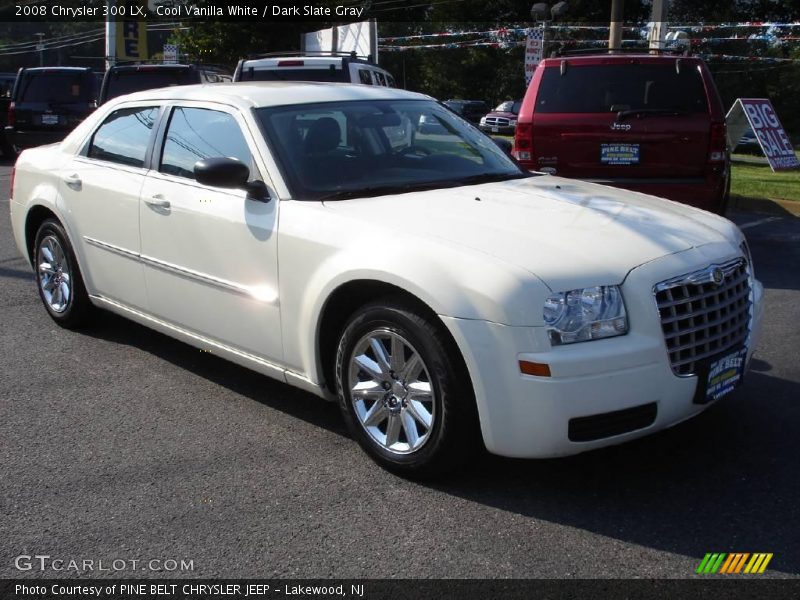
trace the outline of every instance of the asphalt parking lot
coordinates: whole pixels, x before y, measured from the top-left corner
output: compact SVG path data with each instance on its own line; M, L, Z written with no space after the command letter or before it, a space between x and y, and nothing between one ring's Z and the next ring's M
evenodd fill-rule
M743 388L694 420L647 439L567 459L528 462L484 456L468 471L437 483L413 483L383 472L349 439L337 407L110 314L102 315L92 328L79 334L59 329L42 309L28 264L16 253L5 204L0 218L0 577L57 577L80 573L15 569L16 556L40 554L67 560L142 561L119 576L371 578L396 577L502 578L688 577L707 552L774 552L766 577L800 576L800 434L800 217L739 212L731 215L749 237L758 276L766 286L767 313L763 339ZM153 559L191 562L192 569L141 570ZM6 198L10 166L0 165L0 189Z

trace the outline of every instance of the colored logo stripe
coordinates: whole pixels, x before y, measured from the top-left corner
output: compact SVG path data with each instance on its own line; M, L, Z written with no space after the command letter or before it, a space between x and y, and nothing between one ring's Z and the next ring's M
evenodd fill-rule
M764 572L767 566L773 557L773 553L756 553L752 554L748 553L707 553L696 570L696 574L737 574L741 573L752 574L759 574Z

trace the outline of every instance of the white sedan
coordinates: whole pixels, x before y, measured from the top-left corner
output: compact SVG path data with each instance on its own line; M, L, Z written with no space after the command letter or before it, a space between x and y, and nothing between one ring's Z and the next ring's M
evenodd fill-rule
M16 163L10 205L16 243L33 267L44 308L57 323L70 328L85 324L96 307L110 310L220 356L339 403L353 436L379 464L406 475L435 475L463 461L482 445L495 454L518 457L547 457L572 454L644 436L694 416L733 390L741 381L760 332L763 287L755 278L745 237L730 221L680 204L617 189L523 171L490 138L426 96L380 87L303 83L242 83L168 88L122 97L101 107L59 144L25 151ZM439 124L433 134L417 130L422 122Z

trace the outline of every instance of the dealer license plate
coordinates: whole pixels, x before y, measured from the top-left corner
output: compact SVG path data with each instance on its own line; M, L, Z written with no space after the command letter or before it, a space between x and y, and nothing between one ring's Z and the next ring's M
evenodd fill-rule
M493 126L492 128L491 126L491 131L494 132L498 132L499 130L499 128L495 126Z
M717 400L728 394L741 384L743 378L747 352L747 348L741 348L710 363L705 376L705 403Z
M41 123L44 125L57 125L59 121L59 116L54 114L43 114L41 117Z
M630 165L639 164L640 160L640 149L639 144L626 144L604 143L600 145L600 160L602 164L617 165Z

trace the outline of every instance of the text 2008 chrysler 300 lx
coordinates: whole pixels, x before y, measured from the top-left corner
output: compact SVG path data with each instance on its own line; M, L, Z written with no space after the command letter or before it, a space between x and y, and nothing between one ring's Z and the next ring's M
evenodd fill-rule
M379 464L406 474L436 473L462 460L482 440L489 451L505 456L544 457L571 454L639 437L690 418L738 384L758 338L763 298L742 233L729 221L689 207L635 193L525 172L478 130L425 96L386 88L305 83L207 85L155 90L118 98L97 111L60 144L23 152L16 166L11 205L16 242L36 270L39 293L52 319L69 328L85 322L94 306L105 308L293 385L338 400L354 437ZM422 118L440 124L432 134L416 130Z

